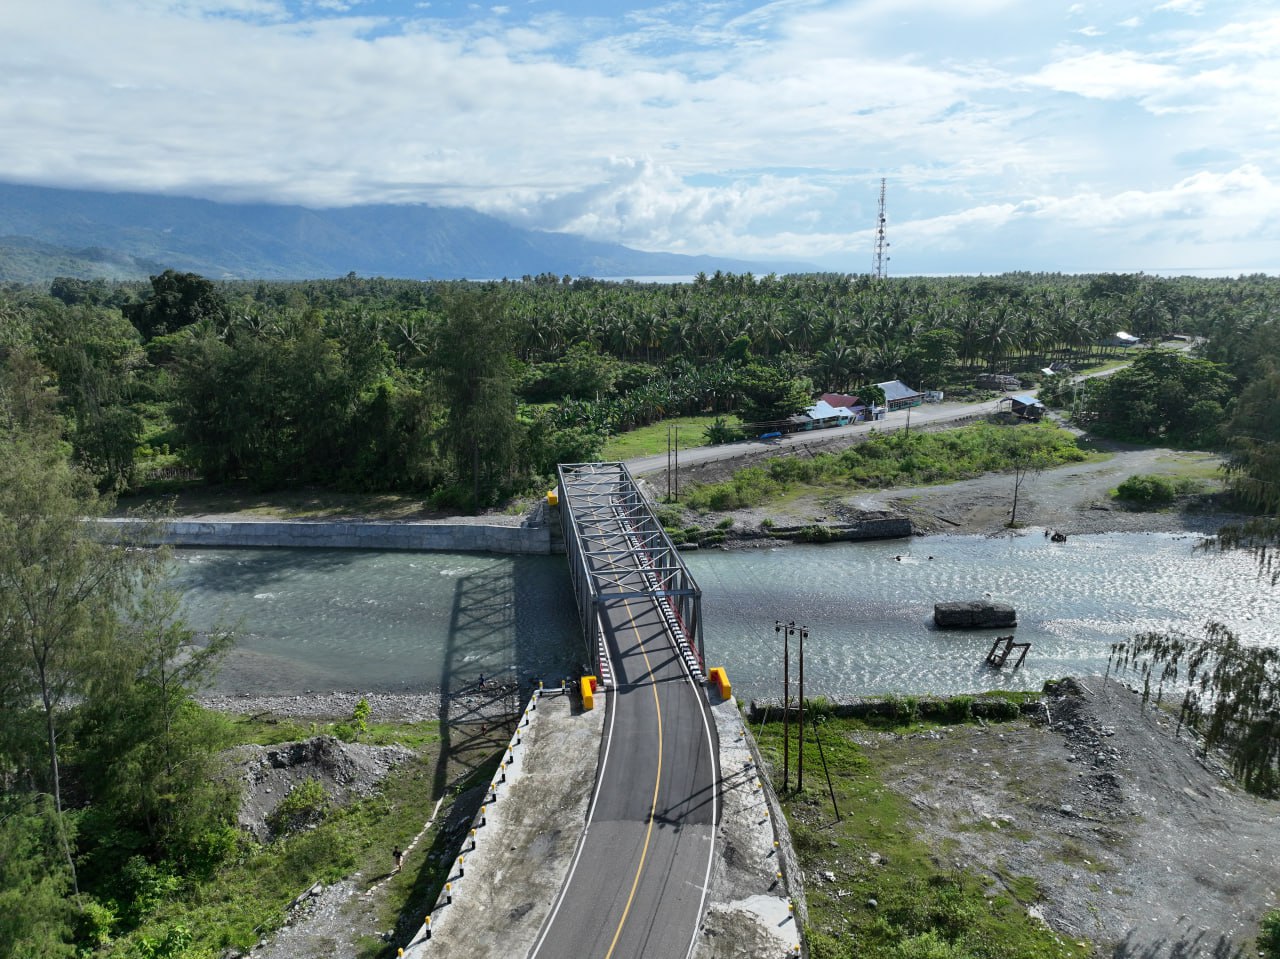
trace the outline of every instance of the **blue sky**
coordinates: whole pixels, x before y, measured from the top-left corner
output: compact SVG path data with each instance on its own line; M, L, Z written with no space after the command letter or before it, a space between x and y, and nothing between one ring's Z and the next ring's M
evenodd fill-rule
M871 270L879 178L887 178L891 275L1019 270L1280 273L1280 1L1059 2L1051 0L802 0L691 2L516 0L500 4L439 0L10 0L0 5L0 179L13 182L323 206L390 202L466 206L530 228L566 231L648 250L804 261L847 273Z

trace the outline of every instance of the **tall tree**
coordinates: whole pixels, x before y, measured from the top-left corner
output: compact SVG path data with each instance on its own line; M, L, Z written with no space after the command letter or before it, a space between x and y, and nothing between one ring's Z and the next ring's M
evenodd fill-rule
M53 801L61 848L72 876L73 889L78 892L70 838L64 817L59 733L63 705L87 671L89 662L108 644L115 624L115 606L128 590L139 556L93 539L83 520L103 510L91 477L68 464L59 445L42 438L11 431L0 435L0 654L4 660L0 667L14 676L15 694L37 699L42 713L49 788Z
M516 418L514 336L496 291L456 293L447 303L443 322L438 329L435 358L448 408L443 445L451 452L457 476L470 484L470 505L474 510L495 501L511 480L515 466L520 428Z
M147 340L166 335L202 320L212 320L220 324L227 316L227 303L212 282L196 274L166 270L162 274L150 277L152 289L149 296L138 303L124 307L124 314Z

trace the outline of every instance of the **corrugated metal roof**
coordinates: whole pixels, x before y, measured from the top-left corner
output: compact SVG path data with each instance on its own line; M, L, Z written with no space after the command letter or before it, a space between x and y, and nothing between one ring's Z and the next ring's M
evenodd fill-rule
M886 402L913 398L922 395L905 384L898 380L894 380L875 384L884 391Z
M1036 398L1028 395L1014 395L1008 398L1024 406L1043 406L1044 404Z
M805 412L815 420L819 420L837 417L844 417L851 418L855 415L847 408L833 406L825 400L819 400Z

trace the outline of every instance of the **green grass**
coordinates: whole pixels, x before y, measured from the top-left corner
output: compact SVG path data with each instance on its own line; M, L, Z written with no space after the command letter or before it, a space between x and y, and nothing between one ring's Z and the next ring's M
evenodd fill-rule
M374 795L344 807L331 809L319 825L264 845L242 839L238 854L208 878L184 877L176 894L154 910L136 930L115 940L101 954L131 959L144 955L179 955L192 959L221 956L229 950L244 951L282 924L288 903L315 882L330 883L359 872L366 887L387 877L391 869L390 850L397 845L404 847L422 828L438 798L433 791L440 735L437 722L373 724L359 741L378 744L399 743L414 749L416 756L392 770ZM450 855L431 856L431 852L451 852L454 839L438 829L449 811L443 807L436 824L400 874L391 877L380 907L381 928L416 926L442 886ZM335 723L316 724L243 717L227 717L225 729L228 742L270 744L327 732ZM447 794L445 806L457 801L472 782L488 781L502 755L500 746ZM369 958L395 956L394 945L371 937L361 944L361 954ZM166 941L190 941L180 952L155 948ZM466 793L467 801L480 793Z
M740 421L735 415L706 415L668 419L609 438L602 453L602 459L606 461L620 461L665 453L667 449L669 427L679 427L680 449L705 445L704 431L718 418L723 418L729 426L737 425Z
M1088 948L1058 937L1027 915L1027 907L1043 897L1037 880L996 870L999 880L966 869L954 868L939 850L918 838L912 806L905 798L884 785L884 761L875 750L863 750L851 737L863 722L830 718L820 724L822 746L843 818L835 821L819 751L810 732L805 745L806 782L804 790L780 795L803 871L812 878L830 869L837 881L807 883L811 955L816 959L903 959L910 957L949 959L1076 959L1090 954ZM781 766L782 726L771 722L759 732L760 748L775 770ZM925 728L918 724L896 728L901 732ZM793 763L799 746L793 739L791 751Z
M755 507L778 502L803 490L832 494L857 490L938 484L1008 470L1019 457L1036 457L1047 468L1101 457L1080 448L1074 434L1048 423L1009 425L982 423L951 430L875 435L840 452L803 459L796 457L769 459L764 465L745 468L723 483L693 485L684 492L684 504L697 511L718 511Z

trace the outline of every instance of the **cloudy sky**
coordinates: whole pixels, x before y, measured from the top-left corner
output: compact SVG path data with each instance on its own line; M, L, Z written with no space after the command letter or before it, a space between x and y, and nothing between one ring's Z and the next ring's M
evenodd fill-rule
M325 206L393 202L473 207L525 227L572 232L648 250L801 260L854 274L871 270L879 180L886 178L891 275L1032 270L1198 273L1280 272L1280 0L1170 0L1166 2L1019 0L509 0L499 5L450 0L4 0L0 5L0 181Z

